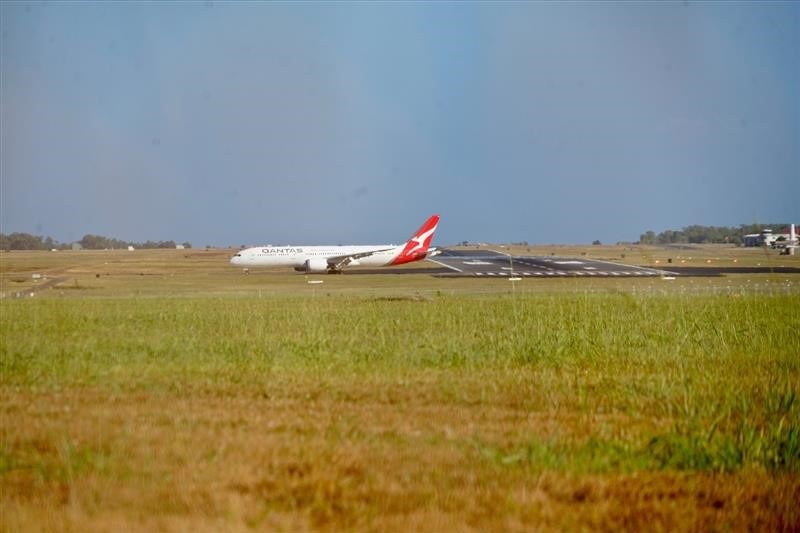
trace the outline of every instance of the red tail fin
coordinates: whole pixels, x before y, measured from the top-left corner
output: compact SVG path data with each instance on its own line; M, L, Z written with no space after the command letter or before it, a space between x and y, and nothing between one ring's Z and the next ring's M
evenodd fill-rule
M439 215L433 215L422 225L406 244L404 248L398 256L392 261L391 265L398 265L423 259L426 255L439 221Z

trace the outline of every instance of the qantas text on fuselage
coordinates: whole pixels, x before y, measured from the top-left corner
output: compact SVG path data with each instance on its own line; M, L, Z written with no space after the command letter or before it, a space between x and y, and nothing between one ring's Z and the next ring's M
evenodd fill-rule
M360 265L365 266L389 266L402 264L423 259L427 256L440 216L432 215L406 243L398 246L392 245L315 246L285 246L281 247L265 246L249 248L236 253L230 261L233 265L245 267L292 267L299 271L310 272L339 272L343 267Z

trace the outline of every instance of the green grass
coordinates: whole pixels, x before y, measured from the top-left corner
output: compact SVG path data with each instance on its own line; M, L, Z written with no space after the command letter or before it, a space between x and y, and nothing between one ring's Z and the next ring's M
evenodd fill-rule
M181 391L269 390L270 382L289 378L318 380L327 395L345 394L360 379L391 383L406 377L433 376L438 401L463 403L488 401L520 406L531 412L564 409L580 414L601 413L647 422L648 430L626 434L627 426L608 426L608 435L553 435L548 441L513 443L499 462L557 464L570 468L659 468L733 470L752 465L775 469L798 469L800 406L798 402L800 300L793 296L680 296L613 294L442 296L423 301L379 298L216 298L72 301L55 299L4 303L0 368L4 386L46 389L89 387L114 390ZM492 382L508 388L505 392L493 389Z

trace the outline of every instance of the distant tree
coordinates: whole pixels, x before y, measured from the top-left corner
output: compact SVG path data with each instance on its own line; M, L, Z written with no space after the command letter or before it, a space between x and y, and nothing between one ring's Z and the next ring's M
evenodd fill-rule
M639 240L640 244L649 245L655 244L656 239L656 235L654 231L648 230L647 232L641 235Z
M671 244L681 242L686 242L686 236L682 232L678 231L678 232L671 230L666 230L658 234L655 241L659 244Z
M747 225L743 224L737 228L733 227L692 225L684 227L680 230L666 230L656 235L649 231L640 237L640 244L651 244L655 243L662 244L687 243L697 244L718 243L727 243L742 244L744 235L758 233L768 229L774 232L783 232L788 224L767 224L761 225L751 224Z
M103 236L87 234L78 242L83 249L97 250L106 248L107 239Z
M131 243L121 240L98 235L86 234L78 243L85 249L91 249L95 250L108 249L123 249L128 247Z
M2 248L8 250L38 250L45 249L45 246L41 237L25 233L20 233L16 232L8 235L2 235Z
M592 245L600 245L602 244L600 240L594 240L592 243Z
M176 243L173 241L153 241L149 240L141 244L137 247L144 249L163 249L170 248L174 249L176 247Z
M0 249L9 250L35 250L68 249L71 245L60 243L51 237L40 237L25 233L13 233L9 235L0 234ZM114 249L124 249L131 245L137 248L177 248L174 240L160 241L147 241L143 243L138 243L92 234L85 234L77 243L81 248L91 250ZM191 248L191 243L185 241L182 245L186 248Z

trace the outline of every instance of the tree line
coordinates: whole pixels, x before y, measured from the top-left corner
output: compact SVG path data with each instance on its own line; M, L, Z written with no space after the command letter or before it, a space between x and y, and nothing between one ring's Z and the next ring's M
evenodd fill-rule
M758 233L766 229L776 232L783 232L790 224L743 224L737 227L691 225L678 230L666 230L657 234L651 230L640 235L639 244L704 244L717 243L742 244L744 235ZM72 248L73 243L61 243L48 236L38 236L25 233L12 233L7 235L0 233L0 250L63 250ZM76 243L85 249L97 250L104 249L126 249L130 246L140 249L176 249L176 242L171 240L165 241L147 241L140 243L121 240L98 235L87 234ZM186 248L192 248L191 243L185 242L181 244Z
M7 235L0 233L0 250L63 250L72 248L74 243L61 243L48 236L38 236L25 233L12 233ZM140 249L174 249L177 245L175 241L153 241L149 240L141 243L125 241L98 235L87 234L80 241L75 241L81 248L94 250L109 249L126 249L130 246ZM185 242L181 244L186 248L191 248L191 243Z
M744 235L760 233L767 229L777 232L783 232L790 224L743 224L738 227L710 226L695 225L687 226L679 230L666 230L657 234L653 231L648 231L640 236L639 244L676 244L680 243L691 244L706 244L717 243L742 244Z

